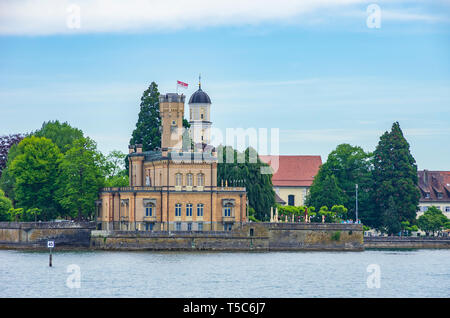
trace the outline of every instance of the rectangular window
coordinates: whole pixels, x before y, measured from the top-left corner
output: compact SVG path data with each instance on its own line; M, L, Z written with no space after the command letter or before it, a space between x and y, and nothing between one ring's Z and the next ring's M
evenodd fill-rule
M231 231L232 229L232 223L225 223L224 226L224 231Z
M443 197L443 193L439 192L437 195L438 200L439 199L442 199Z
M203 223L198 223L198 231L203 231Z
M293 195L289 195L288 198L288 205L290 206L294 206L295 204L295 196Z
M197 186L203 186L204 184L204 175L202 174L198 174L197 177Z
M177 175L176 173L176 177L175 184L177 186L181 186L182 184L182 174L178 173Z
M187 177L187 186L192 186L193 184L193 176L192 174L188 174Z
M153 208L151 207L146 207L146 215L147 217L151 217L152 216Z
M202 217L203 215L203 204L198 204L197 207L197 216Z
M154 223L146 223L146 231L153 231Z
M224 210L224 216L227 217L231 217L231 207L225 207Z
M186 216L191 217L192 217L192 204L187 204L186 207Z
M176 204L175 207L175 216L180 217L181 215L181 204Z
M192 231L192 223L188 223L187 225L187 229L188 231Z
M446 206L445 208L445 212L450 212L450 206Z
M181 224L182 223L178 222L176 224L176 231L181 231Z

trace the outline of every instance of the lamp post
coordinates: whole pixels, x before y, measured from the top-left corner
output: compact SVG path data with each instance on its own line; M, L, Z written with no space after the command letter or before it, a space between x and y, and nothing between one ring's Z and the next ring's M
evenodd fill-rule
M356 223L358 223L358 184L355 184L356 196L356 211L355 209L356 215Z

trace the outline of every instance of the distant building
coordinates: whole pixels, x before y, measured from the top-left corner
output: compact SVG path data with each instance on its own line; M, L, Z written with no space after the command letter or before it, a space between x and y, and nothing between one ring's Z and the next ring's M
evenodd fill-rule
M276 194L276 202L283 205L300 206L304 205L306 197L312 184L314 177L317 174L322 163L321 156L291 155L268 156L261 155L260 159L271 166L274 171L272 179L273 186Z
M418 184L421 195L419 202L419 210L417 214L417 218L421 215L431 206L435 206L439 209L450 219L450 171L433 171L423 170L418 172Z

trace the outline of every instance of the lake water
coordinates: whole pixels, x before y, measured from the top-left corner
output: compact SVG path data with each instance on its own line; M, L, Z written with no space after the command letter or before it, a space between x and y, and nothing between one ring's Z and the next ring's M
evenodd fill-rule
M0 297L223 297L227 298L244 297L450 297L450 250L424 250L367 250L363 252L255 252L251 253L195 252L117 252L99 251L57 252L53 254L53 267L48 267L48 253L0 250Z

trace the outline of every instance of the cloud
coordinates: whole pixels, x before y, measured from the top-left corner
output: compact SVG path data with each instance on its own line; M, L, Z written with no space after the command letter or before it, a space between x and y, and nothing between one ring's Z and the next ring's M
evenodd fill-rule
M359 14L366 15L365 8L370 2L366 0L226 0L98 0L43 0L39 1L31 0L1 0L0 5L0 34L7 35L37 35L118 32L148 32L172 30L187 28L200 28L210 26L257 25L263 23L322 23L329 20L330 13L345 16L345 12L349 12L356 9ZM390 19L409 20L436 20L432 15L423 15L419 13L399 12L386 11L385 17Z

